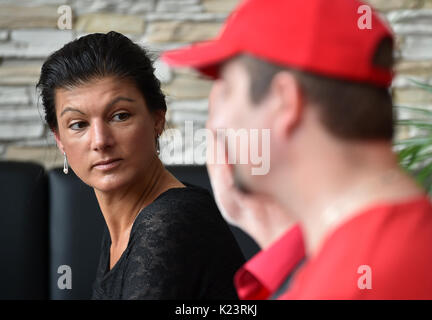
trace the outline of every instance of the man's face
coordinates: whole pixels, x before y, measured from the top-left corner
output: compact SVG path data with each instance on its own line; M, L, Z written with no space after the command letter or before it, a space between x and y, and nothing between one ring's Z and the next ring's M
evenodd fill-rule
M207 128L213 132L213 136L217 138L217 131L225 131L229 136L223 141L217 141L225 145L226 157L231 157L233 165L233 174L237 187L244 192L252 192L256 191L256 182L258 178L252 174L252 168L257 166L256 158L253 157L257 150L258 154L269 153L269 146L263 148L263 144L270 142L262 138L263 129L268 129L269 118L266 109L265 103L256 105L250 100L250 80L249 75L243 64L237 60L233 59L225 64L221 69L220 77L214 84L209 99L209 115L207 123Z

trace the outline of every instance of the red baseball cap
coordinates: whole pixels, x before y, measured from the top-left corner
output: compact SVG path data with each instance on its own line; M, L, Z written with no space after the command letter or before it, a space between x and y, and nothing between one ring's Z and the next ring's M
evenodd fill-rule
M386 38L394 39L391 30L372 8L357 0L245 0L230 15L220 33L214 40L193 44L180 49L165 52L162 56L163 60L172 66L187 66L192 67L213 78L218 76L219 65L226 60L238 54L247 53L270 62L326 76L360 82L365 82L381 87L390 87L393 76L393 70L373 65L374 55L381 41ZM367 13L370 13L370 28L361 28Z

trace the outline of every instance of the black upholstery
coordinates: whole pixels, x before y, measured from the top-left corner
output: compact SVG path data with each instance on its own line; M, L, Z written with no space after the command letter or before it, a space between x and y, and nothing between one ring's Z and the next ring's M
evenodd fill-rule
M50 227L50 299L85 299L90 298L91 290L91 285L95 277L97 265L99 259L100 245L103 228L105 223L94 193L93 189L85 184L70 170L66 176L60 168L49 171ZM62 265L70 266L72 273L72 290L59 289L57 282L62 273L58 274L58 268Z
M2 204L0 215L0 254L1 258L0 271L0 299L89 299L99 257L101 236L105 224L94 193L93 189L83 183L70 169L69 175L64 175L60 168L46 171L41 166L31 163L9 162L0 162L0 197ZM169 170L182 181L201 186L211 191L210 184L205 166L169 166ZM231 228L247 260L259 250L255 242L238 228ZM60 289L56 283L62 274L57 272L60 265L70 266L72 271L72 289Z
M48 299L48 276L49 272L48 257L48 215L49 211L47 202L48 196L48 189L47 177L43 167L33 163L5 162L0 162L0 197L1 201L0 222L0 299Z

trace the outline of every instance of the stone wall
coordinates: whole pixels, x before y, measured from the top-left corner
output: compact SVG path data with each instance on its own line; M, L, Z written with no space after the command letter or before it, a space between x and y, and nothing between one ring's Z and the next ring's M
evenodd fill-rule
M419 88L413 81L418 81L432 85L432 0L369 0L368 2L381 11L391 26L396 36L396 42L397 46L396 55L396 69L397 75L392 86L392 92L395 105L408 106L415 106L432 108L432 94ZM401 139L418 134L417 130L407 127L403 127L398 129L397 137ZM410 118L411 114L404 112L399 112L399 118Z
M238 0L45 0L0 0L0 159L30 160L42 163L47 167L62 165L62 155L58 153L51 133L43 123L43 110L34 88L44 59L52 52L71 40L87 33L115 30L125 34L135 41L146 46L157 57L162 50L213 37L217 34L223 22ZM407 105L432 105L432 95L418 89L409 80L413 79L432 83L432 0L370 0L390 22L398 37L397 66L398 76L394 81L393 91L396 104ZM157 59L156 71L163 84L163 90L167 95L169 111L167 115L168 127L183 129L185 120L193 120L195 129L203 126L207 115L207 97L211 83L189 70L173 70ZM72 8L72 30L58 30L59 7L65 4ZM193 146L182 146L182 152L187 154L193 152Z

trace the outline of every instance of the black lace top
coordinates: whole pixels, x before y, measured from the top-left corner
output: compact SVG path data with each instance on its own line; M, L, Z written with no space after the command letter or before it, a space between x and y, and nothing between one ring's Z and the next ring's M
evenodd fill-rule
M236 271L244 262L244 258L239 247L226 222L220 214L212 197L208 191L202 188L186 184L187 188L172 188L161 194L156 200L141 211L134 222L127 247L113 268L109 271L110 249L111 240L107 227L103 235L100 260L93 288L93 299L238 299L233 283L233 278Z

